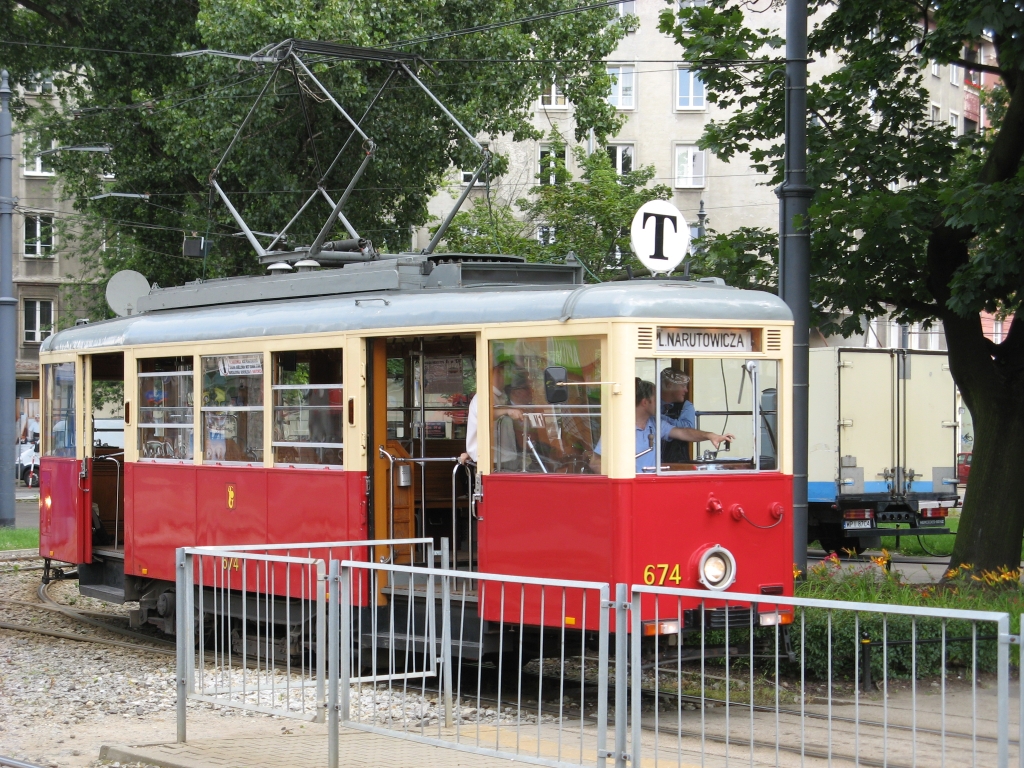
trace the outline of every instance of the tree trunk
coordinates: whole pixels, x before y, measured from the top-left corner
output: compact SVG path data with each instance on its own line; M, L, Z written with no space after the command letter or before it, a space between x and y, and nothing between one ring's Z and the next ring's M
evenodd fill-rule
M997 345L984 338L979 317L964 318L945 312L943 318L947 339L951 371L973 418L975 437L970 476L950 565L968 564L974 572L1007 567L1014 570L1020 567L1022 539L1024 535L1024 352L1021 341L1024 336L1024 320L1015 318L1005 341Z

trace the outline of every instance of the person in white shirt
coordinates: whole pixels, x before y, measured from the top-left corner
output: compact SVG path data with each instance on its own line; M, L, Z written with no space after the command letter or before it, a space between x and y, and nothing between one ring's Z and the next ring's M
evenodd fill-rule
M523 410L511 407L508 396L504 388L505 384L506 364L498 364L491 368L492 397L495 406L492 410L494 420L507 416L516 421L523 421ZM462 453L459 459L460 464L470 460L475 464L478 460L478 395L475 393L468 406L466 441L466 451ZM495 457L500 465L501 457Z

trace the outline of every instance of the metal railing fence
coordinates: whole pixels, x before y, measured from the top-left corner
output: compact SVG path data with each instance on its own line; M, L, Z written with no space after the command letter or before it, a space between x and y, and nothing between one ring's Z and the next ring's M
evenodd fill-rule
M551 766L606 764L609 612L612 608L607 583L534 578L450 570L422 568L389 564L348 561L331 564L328 638L332 644L328 668L329 766L338 765L338 724L465 751ZM377 605L382 583L388 585L386 604Z
M177 638L178 741L185 741L186 700L190 699L322 723L325 700L325 656L317 650L326 647L326 567L323 559L244 552L239 549L181 548L177 552L176 617Z
M635 585L631 587L630 737L628 751L633 765L746 764L802 765L809 763L892 766L1007 766L1009 762L1009 645L1020 640L1010 634L1009 615L1002 613L836 601ZM864 638L879 646L870 657L874 681L870 693L863 693Z

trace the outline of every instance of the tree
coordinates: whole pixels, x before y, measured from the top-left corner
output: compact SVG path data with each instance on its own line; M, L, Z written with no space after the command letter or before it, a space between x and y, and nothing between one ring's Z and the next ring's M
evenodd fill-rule
M128 266L163 284L260 271L255 256L207 182L211 172L274 66L209 57L174 58L175 52L208 48L248 54L288 38L340 41L351 45L394 48L423 57L418 74L473 133L538 138L529 118L542 90L555 82L575 106L579 139L591 128L599 138L617 130L622 120L604 98L611 84L603 63L636 18L616 19L613 7L516 22L533 14L572 9L571 0L547 0L541 6L521 0L446 2L442 0L290 0L181 0L169 3L126 3L109 0L0 0L0 15L7 38L55 47L0 45L0 55L22 84L41 71L53 78L57 99L36 110L18 103L20 125L45 131L59 146L108 143L111 153L60 153L53 159L64 193L75 200L79 246L93 246L85 277L91 280ZM282 68L244 135L217 177L254 231L276 231L314 189L351 129L303 72ZM398 73L362 126L379 147L345 212L360 233L392 251L408 243L410 229L427 220L426 206L450 167L475 167L481 157L408 77ZM321 61L311 69L358 120L394 68L375 62ZM293 226L289 245L310 244L330 208L321 200ZM336 197L364 155L357 140L323 183ZM207 235L214 244L206 260L182 257L183 234ZM505 21L513 22L482 33L450 35L446 32ZM150 195L148 199L116 197L88 200L104 192Z
M860 330L862 319L884 314L892 307L899 322L943 322L952 374L973 417L976 433L971 480L951 561L981 569L1019 566L1024 522L1024 329L1020 307L1024 260L1024 168L1024 11L998 0L957 0L942 4L869 0L811 0L810 57L821 64L812 65L808 89L809 178L814 191L808 224L812 239L812 297L826 332L849 334ZM756 169L781 182L785 78L779 54L783 41L770 30L748 27L747 4L741 0L709 0L707 5L662 13L661 29L672 34L707 85L710 101L731 110L731 117L708 124L701 143L725 160L748 152ZM979 133L957 136L948 124L932 122L924 76L931 61L1000 77L1002 84L985 92L991 126ZM1005 340L997 345L984 337L978 312L982 311L1016 313ZM983 35L991 35L997 60L980 63L964 55Z
M602 147L588 156L581 147L572 148L576 164L581 170L580 179L574 179L565 162L567 146L564 138L553 130L548 137L549 154L529 197L517 199L516 206L522 213L518 218L510 205L494 205L487 199L479 199L469 211L457 215L446 238L448 249L473 252L505 252L523 256L532 261L561 262L570 251L583 262L592 280L606 280L626 276L626 267L639 272L647 271L630 251L630 226L637 209L649 200L670 198L671 190L665 185L647 186L657 173L653 165L620 174L616 171L606 150Z

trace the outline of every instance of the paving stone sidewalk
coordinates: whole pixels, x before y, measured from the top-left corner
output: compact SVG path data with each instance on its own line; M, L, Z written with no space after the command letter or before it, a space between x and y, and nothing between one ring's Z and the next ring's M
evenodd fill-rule
M306 735L288 735L230 739L197 739L184 744L170 743L131 745L105 745L100 751L100 759L125 763L141 763L162 768L327 768L327 734ZM342 728L339 735L339 764L348 768L467 768L508 768L510 760L462 752L457 750L418 743L404 739Z

